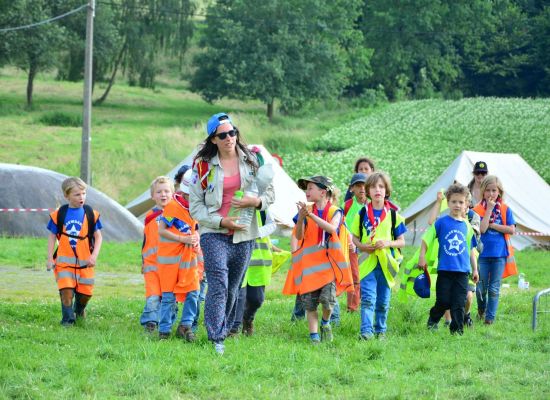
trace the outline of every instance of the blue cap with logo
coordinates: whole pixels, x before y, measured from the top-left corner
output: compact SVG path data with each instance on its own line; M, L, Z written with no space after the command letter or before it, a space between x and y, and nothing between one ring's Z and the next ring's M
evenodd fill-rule
M206 129L208 137L209 136L210 136L216 132L217 128L221 125L225 123L229 123L233 125L232 121L229 116L225 113L221 112L223 113L218 113L211 116L207 123Z
M429 298L430 296L431 281L430 276L426 268L424 272L415 278L413 287L415 292L419 297L424 298Z

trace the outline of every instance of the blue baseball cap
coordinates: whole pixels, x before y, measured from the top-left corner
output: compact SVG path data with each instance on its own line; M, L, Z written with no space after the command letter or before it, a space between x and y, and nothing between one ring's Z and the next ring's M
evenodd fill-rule
M221 112L223 113L218 113L211 116L207 123L206 129L208 137L209 136L210 136L215 133L215 132L219 126L225 123L229 123L233 125L231 118L225 113Z
M366 183L367 177L367 175L363 173L355 173L352 177L350 182L350 186L352 186L357 183Z
M413 287L415 292L419 297L424 298L430 298L431 279L426 269L424 272L415 278Z

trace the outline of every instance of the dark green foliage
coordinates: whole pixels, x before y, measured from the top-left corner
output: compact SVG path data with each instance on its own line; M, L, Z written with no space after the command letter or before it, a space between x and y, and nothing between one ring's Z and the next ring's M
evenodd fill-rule
M295 111L311 99L322 98L333 98L339 95L344 87L367 75L370 52L361 46L362 34L354 28L354 22L359 14L359 2L354 0L323 2L312 0L300 0L269 2L259 2L250 0L221 1L208 9L207 24L202 42L203 51L195 59L196 72L191 81L192 90L199 92L208 102L225 97L258 99L268 106L268 117L272 118L274 101L278 100L283 111Z
M74 114L63 112L51 112L43 115L39 120L42 123L49 126L77 127L82 125L82 114Z

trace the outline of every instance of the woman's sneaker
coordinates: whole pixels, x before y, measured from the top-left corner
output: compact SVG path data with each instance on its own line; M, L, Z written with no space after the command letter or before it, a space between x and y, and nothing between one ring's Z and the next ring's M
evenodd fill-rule
M222 355L224 354L225 346L223 342L214 342L214 349L217 354L221 356Z

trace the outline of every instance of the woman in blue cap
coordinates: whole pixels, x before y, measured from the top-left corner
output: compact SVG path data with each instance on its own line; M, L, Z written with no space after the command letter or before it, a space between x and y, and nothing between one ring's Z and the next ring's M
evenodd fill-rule
M199 222L201 238L200 242L204 255L204 266L209 287L206 295L204 316L208 337L214 344L216 352L222 355L224 351L224 341L230 328L228 323L234 319L238 292L251 255L255 240L259 235L255 211L249 225L238 224L238 217L228 215L231 208L237 209L252 208L265 211L274 201L274 192L271 184L257 196L244 196L240 198L234 196L236 191L245 190L254 183L259 166L258 157L246 147L238 130L226 113L217 113L210 118L206 126L207 137L198 151L193 164L193 178L190 188L190 210L192 217Z

